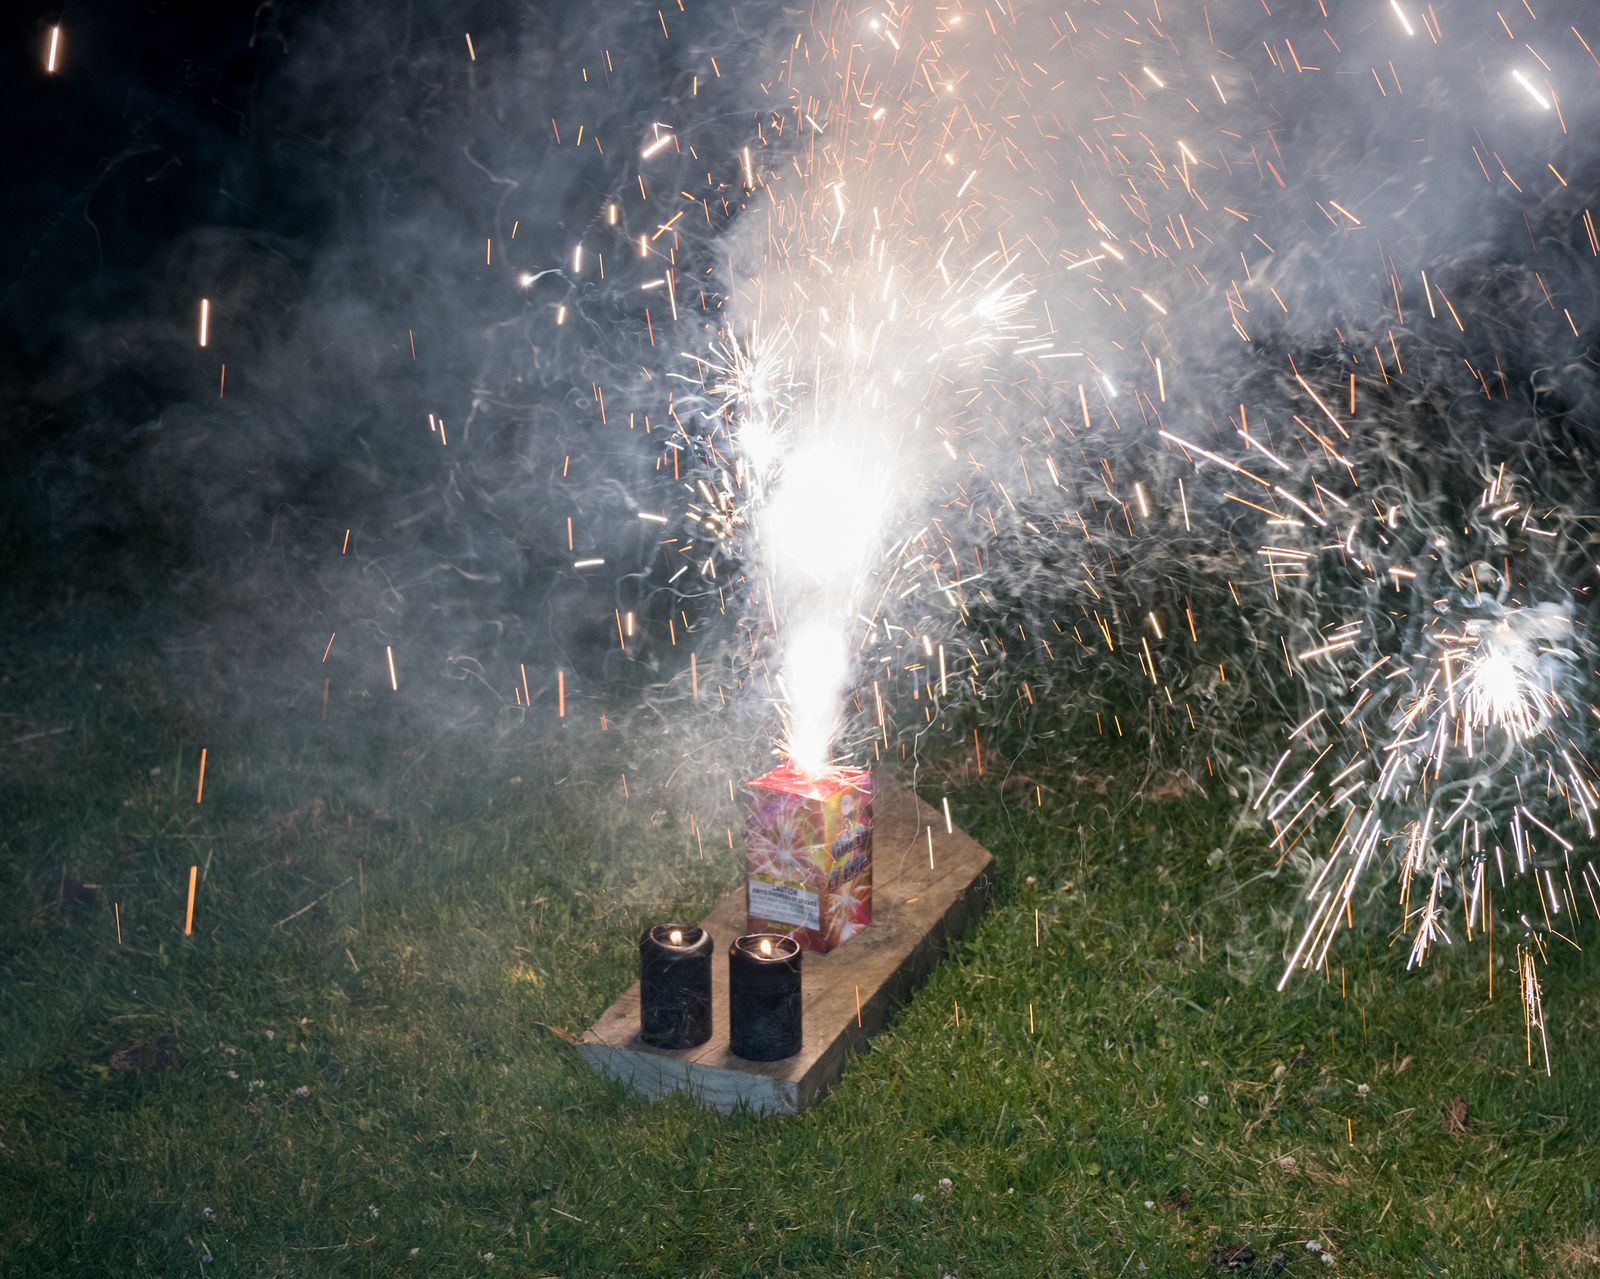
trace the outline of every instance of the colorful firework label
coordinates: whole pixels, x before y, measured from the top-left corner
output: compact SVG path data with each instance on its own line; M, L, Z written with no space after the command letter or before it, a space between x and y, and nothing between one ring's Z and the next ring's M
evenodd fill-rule
M750 782L752 800L747 819L747 894L750 930L786 933L807 950L826 953L871 923L871 775L868 770L830 769L814 776L784 765Z

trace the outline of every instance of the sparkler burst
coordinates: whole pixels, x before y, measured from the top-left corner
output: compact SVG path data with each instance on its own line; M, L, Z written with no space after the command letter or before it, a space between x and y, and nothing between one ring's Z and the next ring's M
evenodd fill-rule
M1576 655L1568 645L1574 637L1570 605L1539 604L1502 613L1497 617L1473 617L1466 620L1458 649L1447 649L1441 656L1448 669L1453 662L1460 671L1462 709L1469 731L1499 728L1518 746L1546 730L1554 717L1566 709L1555 683L1566 673ZM1494 604L1483 605L1499 613Z
M1539 509L1514 490L1502 467L1458 522L1426 525L1420 552L1394 559L1408 544L1398 506L1385 511L1364 534L1354 521L1336 546L1371 601L1365 613L1322 627L1323 641L1297 655L1308 687L1327 699L1296 730L1256 801L1285 856L1326 826L1335 831L1308 890L1309 918L1284 972L1323 966L1339 932L1388 872L1396 881L1399 932L1411 938L1408 967L1422 964L1437 943L1450 943L1447 909L1468 939L1506 926L1526 938L1528 955L1546 956L1551 938L1573 946L1579 919L1600 913L1595 891L1600 881L1591 857L1599 795L1588 726L1597 712L1581 701L1594 656L1587 626L1580 630L1573 601L1585 595L1582 523L1558 511Z

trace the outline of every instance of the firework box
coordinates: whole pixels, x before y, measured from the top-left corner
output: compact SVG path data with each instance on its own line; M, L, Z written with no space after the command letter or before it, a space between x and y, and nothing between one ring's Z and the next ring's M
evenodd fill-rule
M814 776L784 765L748 783L752 798L747 818L747 903L750 932L765 931L790 935L806 950L826 954L871 923L872 865L872 784L869 770L831 769Z

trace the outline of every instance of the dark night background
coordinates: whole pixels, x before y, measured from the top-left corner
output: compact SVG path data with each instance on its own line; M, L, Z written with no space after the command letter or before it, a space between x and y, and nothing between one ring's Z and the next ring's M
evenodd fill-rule
M636 305L622 311L630 263L614 264L604 288L560 269L627 171L594 151L550 146L551 116L582 123L625 150L648 125L640 111L670 112L705 55L691 24L677 44L638 39L638 6L378 6L269 4L107 6L65 16L60 74L41 73L52 13L12 19L4 79L9 142L0 302L8 443L1 513L12 624L69 653L88 637L155 657L197 730L316 712L328 675L334 702L366 718L354 740L373 750L390 727L413 739L463 729L488 742L516 726L504 713L524 663L535 699L554 698L554 669L568 670L572 704L619 712L603 691L663 677L648 638L619 658L612 610L698 614L696 601L662 594L648 579L654 539L636 515L659 483L659 439L597 430L596 382L625 417L649 352ZM701 136L742 136L749 117L718 97L733 78L701 85L693 111ZM404 706L372 707L392 644L409 694ZM211 298L211 345L195 342L200 298ZM452 451L429 433L428 414L444 419ZM574 572L581 557L606 559L603 575Z

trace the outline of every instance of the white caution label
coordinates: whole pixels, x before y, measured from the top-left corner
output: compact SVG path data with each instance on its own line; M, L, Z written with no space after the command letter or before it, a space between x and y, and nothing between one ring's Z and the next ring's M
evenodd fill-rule
M753 879L749 881L749 914L753 917L816 929L820 927L820 906L817 894L798 887Z

